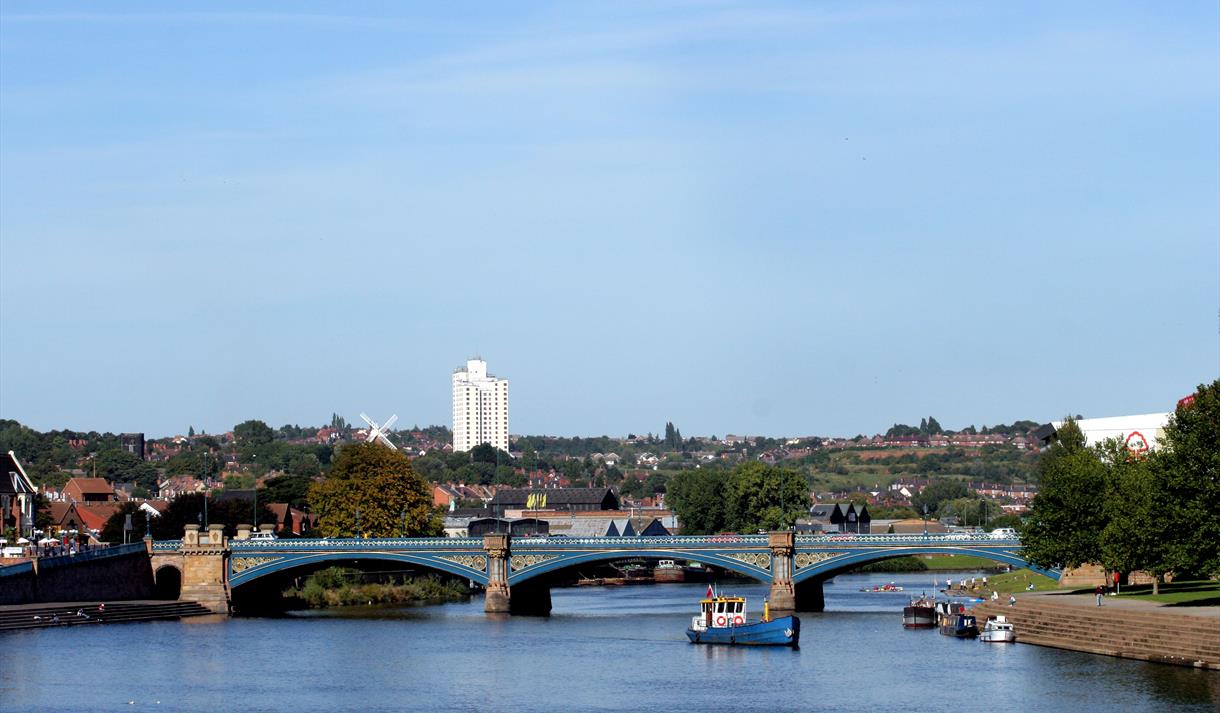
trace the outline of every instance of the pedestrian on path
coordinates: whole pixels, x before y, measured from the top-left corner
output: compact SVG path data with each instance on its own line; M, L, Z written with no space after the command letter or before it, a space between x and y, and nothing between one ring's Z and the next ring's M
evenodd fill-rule
M1097 585L1095 590L1096 604L1098 607L1102 606L1102 600L1104 589L1103 585Z
M1008 601L1008 605L1011 607L1015 606L1016 600L1015 595L1010 594L1009 600Z

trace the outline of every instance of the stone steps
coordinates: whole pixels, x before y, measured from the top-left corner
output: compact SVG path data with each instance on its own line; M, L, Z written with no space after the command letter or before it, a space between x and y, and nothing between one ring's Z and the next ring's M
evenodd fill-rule
M1099 608L1027 598L1014 607L998 602L986 602L976 606L974 612L981 624L989 615L1004 615L1015 625L1018 642L1121 657L1216 669L1220 670L1220 622L1211 617L1103 607Z
M96 604L50 604L34 607L0 608L0 631L40 628L59 626L97 624L159 620L170 620L212 614L211 610L195 602L185 601L166 601L162 602L107 602L105 612L99 614ZM87 618L77 616L77 610L83 610ZM55 616L59 618L58 622L53 621Z

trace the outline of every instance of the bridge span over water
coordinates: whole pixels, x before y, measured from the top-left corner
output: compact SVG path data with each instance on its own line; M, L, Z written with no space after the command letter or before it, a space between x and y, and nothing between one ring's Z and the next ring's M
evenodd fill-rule
M543 613L550 611L549 574L588 564L634 558L687 560L711 565L770 584L770 603L776 611L820 611L823 607L822 582L836 574L875 561L919 554L971 555L1018 567L1026 567L1058 580L1061 572L1032 566L1022 558L1020 540L950 535L800 535L787 531L756 535L573 538L565 537L511 537L501 534L477 538L349 538L246 540L224 538L219 525L202 534L196 526L188 526L183 540L151 542L151 553L156 577L180 577L182 598L200 601L218 611L228 611L233 592L271 575L359 561L386 561L439 571L469 580L486 588L486 612Z

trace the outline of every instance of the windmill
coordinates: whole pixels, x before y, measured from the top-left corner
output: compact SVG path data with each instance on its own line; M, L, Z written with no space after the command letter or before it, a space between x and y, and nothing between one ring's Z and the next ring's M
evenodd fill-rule
M388 434L391 427L397 420L397 415L392 415L383 425L379 425L364 413L360 413L360 417L369 425L370 429L367 438L367 442L379 441L386 446L394 450L398 450L395 444L389 439Z

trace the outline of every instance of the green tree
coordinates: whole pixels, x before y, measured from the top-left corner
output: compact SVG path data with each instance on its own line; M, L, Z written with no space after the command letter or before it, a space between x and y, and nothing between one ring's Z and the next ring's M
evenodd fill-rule
M726 520L729 529L740 532L752 532L760 529L775 530L789 528L797 518L807 515L809 504L808 487L803 477L794 470L752 461L737 466L730 475L726 495Z
M1038 467L1040 479L1039 490L1033 501L1022 537L1025 559L1044 567L1074 567L1101 560L1101 534L1106 524L1105 497L1107 490L1107 469L1095 451L1086 447L1084 435L1074 419L1067 418L1058 430L1058 439L1041 456Z
M1109 439L1098 448L1109 470L1105 507L1107 522L1102 530L1100 562L1108 571L1127 572L1142 570L1154 576L1154 593L1159 593L1159 584L1164 574L1169 571L1167 549L1176 538L1175 533L1167 529L1158 463L1158 453L1143 457L1130 453L1119 439Z
M670 481L667 487L667 505L673 509L681 525L683 534L710 534L726 530L726 501L725 494L729 477L728 472L704 470L678 472ZM633 495L643 495L643 483L635 478L628 478L623 493L631 489Z
M927 512L931 515L937 514L943 502L968 497L969 491L965 484L958 480L943 479L932 482L922 490L911 497L912 504L916 511L922 514L924 507L927 506Z
M269 479L259 491L258 496L260 502L273 503L285 503L298 508L307 503L308 491L312 481L306 477L288 475Z
M377 443L356 443L346 445L338 450L328 477L312 484L309 491L309 503L312 511L318 515L320 532L327 537L363 536L380 537L399 536L405 519L407 536L432 536L442 534L441 517L432 507L430 489L425 480L415 473L407 456Z
M265 423L259 420L248 420L234 426L234 438L241 447L255 447L271 442L275 436L274 430Z
M1220 378L1208 384L1199 384L1192 402L1180 405L1171 416L1165 428L1157 463L1160 467L1161 480L1158 492L1167 530L1175 534L1166 550L1166 566L1178 576L1189 575L1220 576Z
M97 475L111 481L122 483L135 483L151 490L156 488L158 479L158 472L153 466L131 453L116 447L101 451L95 457L95 463L97 470Z
M322 469L321 464L318 458L314 453L308 452L304 452L291 456L287 464L286 471L289 475L310 478L320 475Z

